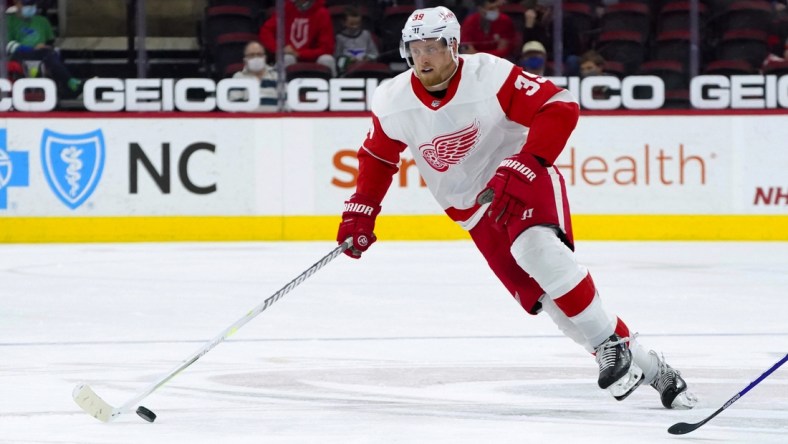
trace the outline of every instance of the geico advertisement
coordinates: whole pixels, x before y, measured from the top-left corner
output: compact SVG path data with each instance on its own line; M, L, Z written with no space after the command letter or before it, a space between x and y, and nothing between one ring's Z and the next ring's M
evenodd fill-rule
M253 121L241 119L217 121L204 119L179 120L157 119L6 119L0 122L0 216L73 215L225 215L253 213L258 206L254 191L258 171L255 165L257 152L265 149L264 138L256 138ZM271 138L278 145L276 134Z
M784 123L785 116L715 116L645 117L583 117L557 162L566 180L572 211L577 214L788 214L788 186L784 169L788 162L788 128ZM356 152L366 133L369 122L310 120L312 132L301 130L302 142L314 144L318 153L327 152L317 161L331 173L315 185L315 209L320 213L336 211L336 200L345 198L353 192L358 175ZM440 212L416 171L410 151L406 150L389 192L383 203L384 212L390 214L419 214Z
M84 82L83 103L87 111L100 112L131 111L173 111L206 112L218 110L231 112L254 111L260 102L259 85L251 79L223 79L217 82L211 79L195 78L173 79L133 79L93 78ZM691 107L699 109L763 109L788 108L788 76L739 75L735 76L702 75L692 78L689 86ZM550 78L557 84L571 91L584 109L599 110L622 109L660 109L665 103L665 84L658 76L631 76L620 79L614 76L592 76L587 78L569 77ZM286 87L287 110L306 112L341 111L367 111L379 82L375 79L331 79L301 78L290 81ZM0 79L0 91L4 97L0 101L0 111L14 110L39 112L52 111L56 106L56 87L52 79L22 79L11 84L7 79ZM28 101L27 90L37 90L44 99Z

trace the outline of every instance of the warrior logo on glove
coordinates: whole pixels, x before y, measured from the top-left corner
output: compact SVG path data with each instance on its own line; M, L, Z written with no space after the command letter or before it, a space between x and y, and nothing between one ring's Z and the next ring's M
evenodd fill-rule
M354 259L360 258L361 254L365 251L376 241L376 237L374 233L375 220L380 211L380 207L378 203L364 196L355 194L345 203L337 238L337 242L342 242L348 238L352 238L352 246L343 252Z
M520 173L527 179L532 182L536 179L536 174L529 168L516 160L510 159L506 159L499 165L502 167L510 168Z
M349 201L345 202L344 211L349 212L362 214L368 216L372 216L374 209L372 206L363 204L355 203Z

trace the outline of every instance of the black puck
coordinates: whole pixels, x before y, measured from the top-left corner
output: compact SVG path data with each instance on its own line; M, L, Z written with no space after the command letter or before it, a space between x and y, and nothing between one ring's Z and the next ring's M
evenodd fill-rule
M154 422L156 418L156 414L150 410L145 407L141 406L139 406L136 411L137 415L149 422L152 423Z

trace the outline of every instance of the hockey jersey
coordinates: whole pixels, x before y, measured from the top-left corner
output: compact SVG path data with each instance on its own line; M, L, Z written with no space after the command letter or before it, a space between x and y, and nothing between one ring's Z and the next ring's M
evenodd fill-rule
M475 200L503 160L525 149L551 165L560 153L577 121L579 107L571 94L543 78L531 75L506 60L486 54L461 55L458 70L450 82L444 98L437 98L428 93L411 69L378 87L372 102L372 126L359 152L361 171L357 188L358 193L379 201L389 187L402 151L408 147L428 188L448 215L466 229L471 229L483 214Z

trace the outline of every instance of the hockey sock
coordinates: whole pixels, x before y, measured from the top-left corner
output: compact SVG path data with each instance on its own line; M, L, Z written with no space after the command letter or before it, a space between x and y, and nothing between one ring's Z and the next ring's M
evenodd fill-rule
M617 320L605 310L599 297L590 274L587 274L583 280L569 292L554 299L557 306L577 327L583 334L591 347L595 347L605 341L610 335L618 330L614 326L618 325Z
M629 347L632 354L633 360L643 371L644 377L644 383L648 385L652 383L658 374L658 359L656 354L652 354L641 345L634 337L629 343Z
M605 341L616 329L618 323L617 319L605 310L599 297L592 279L587 270L576 262L574 254L566 245L562 243L552 228L541 226L534 226L525 231L512 243L511 252L520 267L536 280L559 309L584 336L588 346L595 347Z

